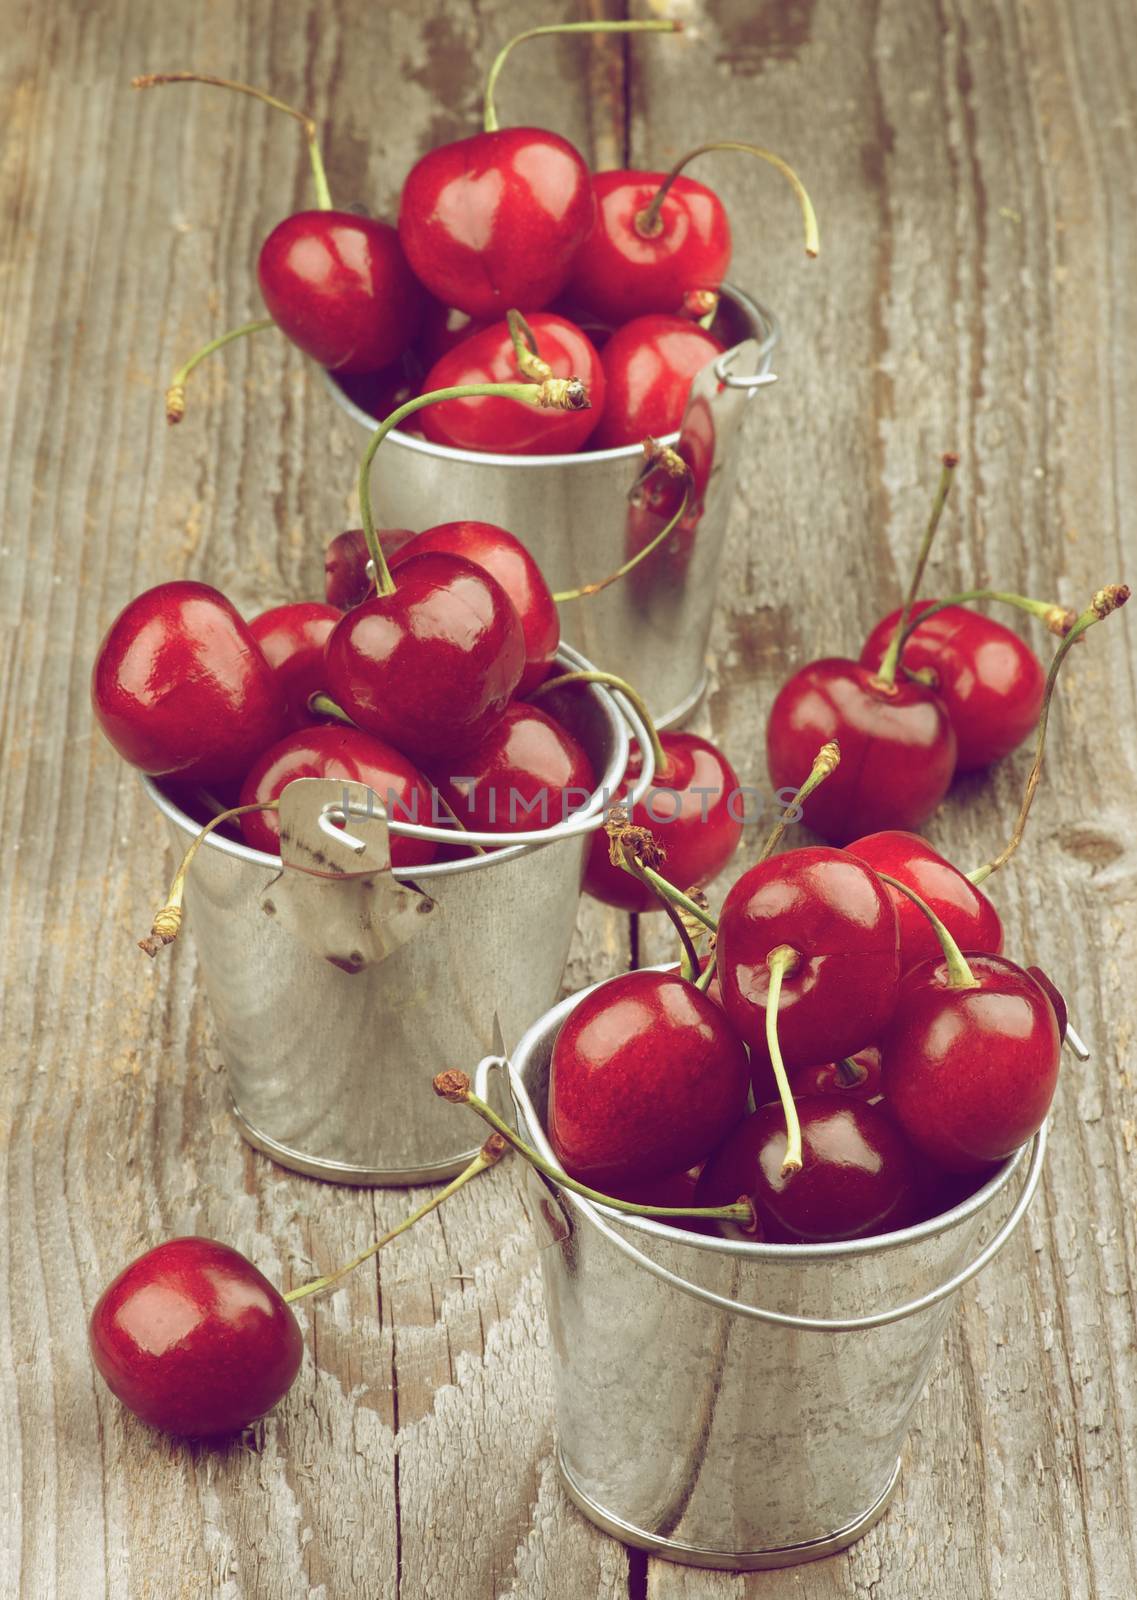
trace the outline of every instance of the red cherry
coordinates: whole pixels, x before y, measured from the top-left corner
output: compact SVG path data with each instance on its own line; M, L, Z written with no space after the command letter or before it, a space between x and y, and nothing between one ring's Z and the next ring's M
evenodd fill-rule
M360 528L345 531L330 540L325 553L325 591L327 602L341 611L347 611L362 603L373 593L374 587L367 573L367 564L370 557L364 531ZM389 561L405 545L417 536L409 529L378 529L377 533L384 555Z
M560 643L559 615L552 594L533 556L511 533L491 523L467 520L444 523L428 529L400 547L390 564L393 572L405 558L428 551L441 551L462 556L488 571L504 588L519 615L525 637L526 665L515 694L521 699L531 693L547 676Z
M405 260L396 230L387 223L341 211L317 210L294 213L276 226L262 247L258 262L258 281L269 314L290 340L324 367L346 373L374 372L395 362L412 344L425 308L425 296Z
M833 844L843 844L866 833L889 828L918 829L947 793L954 771L956 744L951 722L941 701L921 684L901 680L890 686L880 685L867 668L846 659L826 658L807 664L783 686L770 710L766 735L768 767L774 788L795 792L807 776L819 746L837 739L842 759L835 772L804 803L804 820L816 832Z
M414 351L424 371L429 369L448 352L488 325L485 321L473 318L466 312L445 305L430 296Z
M1067 1033L1068 1011L1064 997L1057 987L1044 971L1036 966L1030 966L1025 969L1035 980L1043 990L1051 1004L1056 1020L1060 1039L1064 1041Z
M790 1084L795 1098L818 1094L835 1095L876 1104L882 1100L880 1053L876 1047L869 1047L848 1058L800 1069L790 1074Z
M631 808L630 823L650 830L667 855L658 871L679 889L686 890L712 881L735 853L742 835L742 812L738 801L739 779L723 754L707 739L686 732L664 732L659 735L666 761L645 797ZM659 898L635 877L611 863L607 834L601 831L590 840L584 883L586 891L597 899L631 913L661 910ZM614 802L622 801L642 770L642 753L633 745L624 782L613 797Z
M725 348L720 341L697 325L677 316L641 316L619 328L607 342L601 356L606 386L604 410L591 436L592 449L614 448L673 433L680 428L692 379Z
M343 615L326 645L329 695L355 723L418 760L456 755L477 745L501 717L524 669L525 647L521 621L503 588L486 571L460 556L428 552L400 565L397 591L368 601Z
M1013 631L991 618L961 606L951 606L917 627L903 648L902 665L912 670L931 669L935 675L934 689L944 703L957 737L956 769L961 772L981 769L1002 758L1025 740L1039 720L1045 687L1045 673L1036 655ZM861 664L875 671L880 667L901 614L897 610L876 624L860 655ZM936 602L922 599L913 606L914 617Z
M671 1208L697 1205L694 1196L703 1165L699 1163L693 1167L652 1179L610 1186L604 1191L614 1198L645 1206ZM656 1221L687 1231L714 1233L714 1224L701 1219L677 1217L658 1217Z
M594 771L582 747L558 722L535 706L512 702L501 719L474 748L444 769L435 766L431 774L442 796L464 828L473 831L502 832L526 832L555 825L580 811L595 787Z
M201 1237L182 1237L161 1244L134 1261L104 1291L91 1314L89 1340L94 1364L112 1392L132 1412L147 1424L184 1437L207 1437L236 1432L272 1409L293 1384L300 1367L304 1342L294 1315L275 1287L239 1252L226 1245Z
M91 687L93 710L103 732L124 759L149 774L208 784L241 777L256 754L283 734L289 723L279 681L246 624L223 594L205 584L174 580L146 591L128 604L111 625L96 655Z
M409 355L392 365L378 371L355 374L341 373L336 376L337 385L348 399L375 420L382 421L417 394L419 370Z
M777 1091L765 1038L765 1009L770 980L767 958L777 947L790 946L799 957L783 978L778 1010L778 1034L788 1071L848 1056L876 1042L895 1005L900 971L898 922L887 888L870 869L838 850L807 846L756 864L740 877L726 896L718 926L718 968L726 1013L750 1048L757 1100L762 1103Z
M569 1175L609 1193L607 1185L634 1183L682 1170L705 1157L744 1113L749 1075L746 1052L722 1010L684 979L671 974L641 969L610 980L586 995L567 1017L555 1041L550 1070L548 1112L549 1137L555 1153Z
M418 414L422 432L431 442L455 448L516 454L570 453L580 448L593 432L605 406L605 379L600 357L585 335L569 321L549 313L535 313L527 318L540 354L557 378L580 377L590 398L589 410L551 410L521 405L505 398L487 397L442 401ZM423 382L423 393L454 386L517 381L519 376L516 355L507 323L501 320L459 344L432 367Z
M1002 948L1003 938L1001 921L991 901L957 869L918 835L898 830L886 830L853 841L845 849L879 873L886 873L915 890L937 915L962 949L998 954ZM903 892L888 886L899 920L902 970L942 952L933 927L919 907Z
M334 606L315 602L295 602L270 609L249 621L249 629L277 676L287 701L290 719L294 727L306 727L313 721L308 708L309 697L326 689L325 648L327 639L341 614Z
M422 774L397 750L360 730L339 725L318 725L298 729L265 751L253 765L243 783L238 804L244 805L278 799L288 784L299 778L321 778L363 783L371 789L392 820L434 825L431 790ZM275 856L279 850L279 822L276 812L262 810L239 818L246 841L251 847ZM409 868L429 864L438 850L434 843L391 835L391 858L394 868Z
M712 190L684 175L674 178L661 206L659 229L648 236L636 224L636 217L648 207L668 175L628 169L596 173L591 180L597 206L594 224L575 261L567 292L575 303L616 325L650 313L680 314L688 291L718 291L729 266L732 248L731 233L724 207Z
M1029 974L1004 957L969 953L966 960L978 988L951 987L948 964L942 959L920 963L903 976L895 1012L881 1039L883 1088L889 1105L914 1147L948 1171L971 1172L1011 1154L1042 1125L1053 1097L1059 1068L1060 1038L1055 1014L1047 994Z
M787 1174L781 1172L787 1141L784 1115L779 1102L763 1105L743 1122L710 1159L699 1181L695 1197L700 1208L726 1204L745 1194L755 1206L763 1239L773 1242L823 1243L877 1235L908 1226L916 1212L917 1187L915 1161L901 1132L884 1112L867 1102L837 1095L817 1094L796 1101L802 1136L802 1168ZM747 1236L731 1223L717 1225L731 1237Z
M566 286L575 255L591 227L594 205L587 167L576 149L559 135L536 128L512 128L479 134L432 150L413 167L403 186L398 232L406 257L421 281L443 303L479 318L502 317L508 308L540 309Z

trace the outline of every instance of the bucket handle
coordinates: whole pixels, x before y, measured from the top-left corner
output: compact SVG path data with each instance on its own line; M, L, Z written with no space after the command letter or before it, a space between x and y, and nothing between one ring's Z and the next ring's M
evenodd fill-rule
M764 336L758 346L756 354L758 370L754 374L735 375L730 372L730 367L737 358L742 346L737 345L723 352L715 361L713 369L716 380L725 388L745 390L750 393L776 382L778 376L769 370L773 351L780 339L780 327L774 314L764 307L756 306L760 330Z
M828 1333L852 1333L886 1326L931 1309L946 1300L987 1266L1011 1238L1033 1200L1041 1179L1047 1142L1047 1126L1045 1122L1032 1139L1030 1161L1023 1187L1011 1211L994 1235L970 1262L937 1288L900 1306L866 1316L843 1319L818 1318L779 1312L741 1302L707 1289L660 1265L615 1230L594 1203L574 1196L574 1204L583 1211L602 1236L626 1258L668 1286L710 1306L761 1323L802 1331ZM522 1080L507 1059L489 1056L478 1065L475 1082L476 1092L484 1098L490 1072L498 1068L507 1074L511 1092L529 1127L539 1126L534 1108Z

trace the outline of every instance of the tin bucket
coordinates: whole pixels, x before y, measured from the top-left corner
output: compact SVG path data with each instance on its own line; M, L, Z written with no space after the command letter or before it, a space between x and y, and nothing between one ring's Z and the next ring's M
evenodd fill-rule
M558 1467L568 1494L590 1520L623 1542L686 1565L743 1571L793 1565L842 1550L866 1532L884 1513L899 1479L901 1449L958 1290L996 1255L1021 1221L1041 1179L1045 1129L966 1202L929 1222L879 1238L829 1245L756 1244L692 1234L596 1206L529 1173L532 1218L541 1253L555 1380ZM523 1037L507 1070L521 1132L548 1158L555 1160L543 1128L549 1065L558 1028L582 995L561 1002ZM478 1068L477 1089L484 1098L494 1069L508 1065L492 1057ZM997 1229L993 1219L1019 1176L1018 1197Z
M429 1086L436 1072L493 1049L492 1022L495 1006L506 1038L517 1039L555 1000L573 932L587 838L603 821L605 804L623 777L630 747L625 717L645 753L651 749L633 708L602 687L587 685L550 696L549 708L577 737L592 761L599 786L576 813L542 830L510 835L465 832L460 837L493 853L390 873L386 821L366 787L310 778L289 786L281 808L283 860L213 834L208 837L190 870L185 902L227 1072L233 1114L246 1140L281 1164L310 1176L363 1185L405 1185L446 1180L461 1170L475 1151L462 1141L470 1132L440 1107ZM175 852L182 853L200 827L148 779L145 789L167 821ZM391 818L390 834L455 843L455 831ZM588 669L588 662L563 648L558 659L566 670Z
M757 389L775 381L768 367L780 333L774 316L736 288L724 284L719 312L731 346L694 379L682 428L662 441L673 446L683 439L688 458L696 462L696 512L633 575L590 597L561 606L562 637L591 659L643 688L657 726L678 725L697 708L707 684L706 654L737 467L736 438L745 406ZM395 429L385 440L374 471L375 516L381 525L419 530L448 521L473 517L505 527L530 548L552 590L566 591L608 576L663 527L662 519L645 529L627 502L645 461L640 445L566 455L511 455L458 450ZM370 433L376 421L347 398L330 373L327 380L338 403Z

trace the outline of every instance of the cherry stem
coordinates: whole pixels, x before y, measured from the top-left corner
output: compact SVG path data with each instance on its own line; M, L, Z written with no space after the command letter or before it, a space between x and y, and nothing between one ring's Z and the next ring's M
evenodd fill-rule
M139 947L153 959L165 945L174 942L180 929L183 915L182 903L187 875L196 853L206 839L217 827L235 818L255 812L279 809L279 801L271 800L232 807L217 814L201 829L188 848L172 880L166 902L155 916L149 937L138 941Z
M538 383L544 382L554 377L552 369L540 355L535 335L530 324L520 311L511 308L506 314L506 320L518 367L522 375Z
M202 360L226 345L238 339L277 326L271 317L252 321L231 330L207 343L175 372L165 395L166 418L170 425L177 425L185 415L185 385L190 375Z
M658 731L641 695L625 680L610 673L594 670L562 674L541 684L529 697L531 704L557 689L574 683L597 684L615 689L629 701L640 718L648 735L653 757L655 778L665 777L669 766Z
M850 1057L845 1057L836 1063L836 1075L840 1084L846 1087L852 1088L864 1082L868 1075L867 1070L862 1067Z
M615 843L621 858L619 864L629 873L655 894L677 932L681 946L680 975L689 982L693 983L697 980L700 970L699 957L689 930L679 909L668 897L658 893L647 877L647 868L636 855L635 836L616 839Z
M503 47L492 64L486 80L484 99L484 130L489 133L497 131L499 127L494 101L497 80L508 56L515 46L530 39L552 35L586 34L673 33L684 31L681 21L655 21L605 22L601 21L538 26L518 34Z
M1006 864L1021 843L1031 807L1041 776L1050 708L1058 675L1069 651L1088 629L1126 603L1130 595L1128 586L1120 584L1107 586L1095 594L1090 606L1077 617L1056 649L1048 671L1042 707L1037 727L1035 755L1027 780L1018 817L1008 842L993 860L966 875L977 886Z
M260 89L229 79L188 71L139 75L132 79L131 85L135 90L188 82L214 86L234 91L251 97L292 117L300 123L307 139L318 209L329 210L334 207L328 185L315 121L307 114Z
M453 386L418 395L390 414L373 433L363 457L359 471L358 492L364 531L369 553L375 568L377 594L383 596L395 593L395 586L375 529L370 490L370 467L376 452L388 434L409 416L431 405L449 400L486 397L511 399L525 405L554 410L580 410L589 408L590 402L584 385L578 377L564 379L553 378L537 384L526 382Z
M717 964L717 950L711 949L704 967L695 980L695 987L706 994L715 975Z
M646 881L659 895L685 911L696 921L700 923L712 933L717 933L718 921L707 908L701 906L689 895L678 889L654 869L641 863Z
M791 185L797 197L803 218L806 255L814 259L819 255L819 235L817 221L809 195L796 173L781 157L763 148L749 143L729 140L706 143L690 151L672 167L649 204L634 217L634 226L642 238L656 237L662 230L661 208L674 181L691 161L705 154L721 151L729 151L749 154L775 167Z
M321 692L315 692L308 698L307 707L310 713L330 717L352 728L357 726L343 709L327 695Z
M902 647L912 608L916 600L929 554L950 490L953 475L960 459L957 455L949 453L942 456L942 469L938 487L903 607L875 680L879 684L890 688L895 682Z
M949 974L949 987L955 989L968 989L980 987L959 946L946 926L923 898L908 885L886 873L878 871L876 875L884 882L902 893L918 907L930 923L940 945Z
M1077 620L1077 614L1055 602L1039 600L1011 592L988 589L977 589L959 593L933 603L924 608L918 616L910 618L905 625L897 653L899 657L908 641L923 623L949 607L964 605L977 601L994 601L1010 605L1042 620L1050 631L1063 638Z
M552 597L557 605L596 594L625 577L655 552L673 532L686 514L690 505L694 480L689 465L669 446L659 446L652 440L647 440L644 449L655 453L648 471L637 481L642 484L651 473L661 468L676 477L682 475L685 479L684 492L678 509L655 536L637 553L607 577L574 589L554 593Z
M768 836L758 857L759 862L764 861L772 855L788 827L802 819L802 805L809 795L835 771L840 761L840 749L837 741L829 741L819 750L807 779L797 791Z
M432 1194L428 1201L352 1259L331 1273L294 1287L283 1295L284 1302L291 1303L331 1287L433 1211L480 1173L496 1165L506 1153L508 1148L506 1141L496 1133L489 1138L466 1168L446 1186Z
M595 1190L568 1176L561 1168L548 1161L529 1145L483 1100L473 1092L468 1075L460 1071L450 1070L436 1076L433 1082L435 1093L449 1102L465 1104L503 1138L533 1167L558 1185L583 1198L631 1215L649 1217L686 1217L735 1221L754 1230L756 1226L754 1209L747 1197L740 1197L736 1204L712 1208L659 1207L624 1201Z
M770 978L765 1010L765 1032L766 1042L786 1123L787 1143L781 1169L782 1176L802 1168L802 1149L800 1124L793 1095L781 1052L777 1024L783 977L797 966L800 960L799 953L787 944L772 949L766 957Z

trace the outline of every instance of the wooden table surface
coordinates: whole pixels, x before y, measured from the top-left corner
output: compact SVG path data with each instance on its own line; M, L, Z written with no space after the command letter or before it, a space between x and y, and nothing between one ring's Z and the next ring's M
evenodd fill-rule
M911 1433L899 1497L883 1522L850 1552L798 1570L745 1577L685 1571L624 1550L573 1511L554 1478L546 1329L534 1253L510 1162L475 1184L335 1296L302 1304L307 1356L294 1391L249 1437L222 1450L176 1444L134 1423L93 1376L84 1325L100 1287L138 1251L172 1234L198 1232L228 1239L283 1285L344 1259L407 1209L407 1194L339 1190L292 1176L243 1146L231 1125L191 942L151 965L135 949L172 865L158 817L92 724L86 683L99 636L127 597L172 576L214 582L248 610L319 592L323 542L352 519L355 438L331 412L318 371L268 334L202 370L182 429L167 432L160 397L173 365L210 334L260 313L253 268L259 240L310 192L301 139L255 103L201 88L132 95L132 72L190 66L266 84L320 116L332 190L391 213L407 165L430 144L475 129L481 76L498 45L524 25L589 13L530 0L251 3L4 0L0 462L4 760L0 769L6 1272L0 1331L6 1485L0 1590L32 1600L196 1596L724 1600L755 1596L1130 1600L1137 1591L1137 1352L1134 1341L1134 789L1137 761L1134 618L1111 620L1073 658L1053 723L1053 756L1022 859L996 883L1010 949L1059 978L1094 1060L1064 1067L1046 1182L1020 1238L962 1300ZM781 381L750 408L705 720L748 782L762 781L762 718L782 677L812 655L856 650L870 622L898 599L944 448L964 456L928 588L995 582L1080 606L1099 584L1136 571L1137 10L1115 0L673 0L690 34L615 51L612 81L577 40L531 46L502 79L502 119L547 121L602 159L658 166L714 135L762 141L786 154L809 182L822 226L823 258L804 262L792 200L766 168L723 155L703 167L736 220L735 277L782 314ZM966 866L1006 835L1027 763L1024 754L953 790L930 832ZM573 987L625 964L633 935L625 919L584 905L567 980ZM638 931L641 960L664 949L654 925Z

